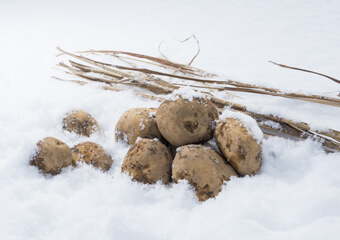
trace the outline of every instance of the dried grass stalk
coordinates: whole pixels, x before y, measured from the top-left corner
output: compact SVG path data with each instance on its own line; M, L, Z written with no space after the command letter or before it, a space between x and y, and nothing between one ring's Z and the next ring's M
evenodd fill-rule
M268 61L274 64L275 65L285 68L295 70L306 72L314 74L325 77L335 82L340 84L340 80L334 78L324 74L313 71L300 68L298 68L294 67L281 64L273 62L274 61Z
M309 125L305 123L298 123L291 120L271 115L265 115L249 111L245 106L239 104L214 97L209 91L227 91L242 92L267 95L277 97L282 97L327 105L336 107L340 107L340 100L338 99L315 95L307 95L292 93L285 93L277 89L267 88L230 80L224 81L213 79L214 75L197 68L187 65L176 63L166 59L158 58L140 54L120 51L94 51L94 50L79 52L85 54L104 54L109 55L129 66L125 66L102 62L80 55L70 53L58 48L57 49L63 54L74 58L89 65L69 60L70 66L60 61L59 66L66 69L72 74L84 79L104 83L103 88L107 90L118 91L124 91L118 85L130 86L151 91L155 95L134 91L135 95L150 99L162 101L165 99L162 95L171 93L183 85L192 87L195 91L199 91L205 94L217 107L222 108L226 106L249 115L255 118L263 132L268 136L277 136L298 139L303 139L311 137L320 140L325 147L327 151L340 151L340 132L332 129L328 131L320 131L316 130L312 131ZM276 122L281 126L280 130L261 124L266 120L270 120ZM155 70L148 68L137 68L138 63L163 69L163 71ZM84 84L84 82L76 81L77 83ZM170 70L175 73L169 73Z

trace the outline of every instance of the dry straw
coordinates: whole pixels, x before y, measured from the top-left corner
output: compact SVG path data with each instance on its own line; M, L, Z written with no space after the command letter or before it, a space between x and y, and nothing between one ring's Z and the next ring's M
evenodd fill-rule
M64 55L74 58L74 60L69 60L69 65L61 61L58 65L66 70L66 72L86 80L103 83L103 88L107 90L118 91L123 91L127 89L127 86L135 89L134 93L139 96L150 99L162 101L166 99L166 95L171 93L183 86L188 86L195 90L204 94L220 109L227 106L236 111L242 112L253 117L257 120L258 124L266 136L278 136L287 138L300 139L313 138L321 142L328 152L340 151L340 132L336 130L330 129L328 131L312 130L308 124L303 122L295 122L291 120L272 115L265 115L250 111L243 105L214 97L214 91L223 91L235 97L230 91L235 92L242 92L280 97L316 103L336 107L340 107L340 99L327 97L316 95L308 95L293 93L285 93L277 89L262 87L230 80L223 81L216 79L216 75L208 73L202 70L191 66L191 64L200 51L198 47L198 52L188 65L176 63L169 60L164 57L160 58L130 52L118 51L98 51L92 50L80 52L76 54L65 51L58 47L57 49ZM94 60L98 55L110 56L122 63L120 65ZM291 67L273 62L275 64L286 68L303 71L320 75L328 78L335 82L340 83L340 81L326 75L303 69ZM268 120L272 121L280 125L279 130L262 123ZM68 80L81 84L86 84L87 82L76 80ZM90 54L91 58L83 56ZM139 67L142 64L143 68Z

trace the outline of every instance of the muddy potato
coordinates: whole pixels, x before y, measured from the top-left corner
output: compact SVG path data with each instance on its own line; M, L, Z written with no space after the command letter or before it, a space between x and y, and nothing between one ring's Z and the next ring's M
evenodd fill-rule
M30 164L37 167L44 173L55 175L59 173L63 167L66 167L72 164L72 152L70 148L63 142L53 137L47 137L37 143L37 150L34 156L30 159Z
M74 111L67 113L65 118L63 120L63 128L68 131L70 132L74 132L80 135L82 135L88 137L92 134L96 132L100 132L99 124L97 122L91 115L82 110L77 110L79 111Z
M179 98L174 101L164 101L157 110L156 117L159 130L165 139L175 146L182 146L187 144L198 143L210 140L213 136L214 121L218 116L218 112L214 105L209 100L203 99L195 99L191 101L183 98Z
M173 165L173 177L176 182L182 179L186 179L196 190L196 195L200 201L204 201L217 195L221 190L223 181L228 181L233 176L238 176L234 169L228 164L224 158L211 148L200 145L187 145L178 149Z
M103 170L104 171L106 171L110 169L113 163L113 161L109 154L98 144L91 142L84 142L78 144L72 148L73 160L73 165L75 166L77 161L78 162L84 162L88 164L92 164L94 166Z
M168 184L171 180L172 155L166 146L156 139L141 139L134 144L129 150L123 162L122 167L122 172L127 172L133 179L146 184L153 184L160 180L162 180L164 184Z
M138 137L143 138L147 138L151 139L156 138L160 139L162 141L164 140L158 128L155 115L156 109L154 108L134 108L128 110L123 114L119 120L116 125L115 132L115 137L116 141L122 141L126 142L131 145L136 141Z
M262 149L261 144L257 142L254 138L248 131L246 127L238 120L230 118L228 118L224 121L220 121L217 125L215 132L215 136L217 144L221 152L224 156L234 168L240 175L251 175L256 174L259 170L261 166L262 162Z

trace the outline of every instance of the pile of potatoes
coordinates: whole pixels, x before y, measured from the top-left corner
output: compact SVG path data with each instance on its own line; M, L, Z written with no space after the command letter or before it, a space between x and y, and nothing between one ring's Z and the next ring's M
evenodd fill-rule
M224 183L234 177L239 177L256 174L260 169L262 161L262 152L261 143L256 140L243 123L237 119L229 118L219 121L219 113L215 106L208 100L203 98L195 98L190 100L179 97L175 100L168 100L163 102L158 109L152 108L134 108L125 112L118 121L115 128L115 141L123 142L131 146L122 163L121 171L128 174L134 180L146 184L154 184L159 181L165 184L186 180L195 189L198 200L203 201L215 197L221 190ZM65 167L72 165L76 167L78 162L84 162L105 171L111 168L113 161L109 154L99 145L89 141L80 143L71 148L61 141L52 137L47 137L37 143L37 149L29 163L39 168L42 173L56 175ZM100 128L96 120L89 114L81 110L67 113L63 121L63 129L87 137L94 133L101 133ZM209 142L213 137L216 144Z
M93 165L93 166L105 171L111 168L113 161L110 155L105 151L103 147L96 143L87 141L77 144L71 148L65 143L54 137L47 137L37 143L37 148L34 155L30 158L30 164L37 167L42 173L56 175L65 167L72 165L76 167L78 162L82 162ZM89 114L81 110L77 111L68 112L63 120L63 128L67 131L76 133L76 134L88 137L92 134L101 132L99 126L96 120Z
M180 97L175 100L165 101L156 109L150 108L138 108L130 109L121 116L116 126L115 139L131 145L122 165L122 172L126 172L132 179L145 184L155 184L158 180L168 185L173 179L176 183L181 180L187 180L191 186L195 188L198 199L203 201L216 196L221 191L223 183L232 177L236 177L255 174L259 171L262 161L262 150L261 143L256 140L241 121L231 118L219 120L219 113L216 108L209 100L201 98L190 100ZM218 149L214 149L207 141L211 140L214 136Z

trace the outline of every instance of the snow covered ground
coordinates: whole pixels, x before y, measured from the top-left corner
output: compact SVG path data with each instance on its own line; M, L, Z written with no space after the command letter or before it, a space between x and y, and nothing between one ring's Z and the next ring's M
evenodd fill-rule
M200 40L201 52L193 65L231 79L291 91L336 96L340 90L339 85L326 79L305 73L282 69L267 62L268 60L309 69L340 78L340 2L335 0L323 1L316 0L200 1L131 1L68 1L32 1L2 0L0 4L0 239L246 239L338 239L340 235L340 153L325 154L319 143L309 140L298 142L277 138L271 138L263 142L264 160L262 169L257 176L231 180L218 197L200 204L192 190L185 182L168 186L159 185L149 186L136 183L120 172L120 166L129 147L114 142L114 126L123 112L132 107L157 107L160 103L135 97L131 92L105 92L96 84L81 87L77 85L53 80L50 76L59 74L54 65L58 62L56 45L68 51L95 49L124 50L158 56L157 46L163 41L162 50L170 59L187 63L195 53L197 47L192 40L180 45L175 39L184 39L193 34ZM61 122L65 113L74 109L82 109L93 115L103 129L103 135L91 136L90 140L100 144L112 155L114 166L106 173L85 165L75 169L67 168L58 176L46 177L27 164L38 140L51 135L72 146L88 139L63 131ZM331 128L340 130L340 109L278 98L274 99L244 94L241 102L257 112L272 113L292 119L308 121L315 128Z

